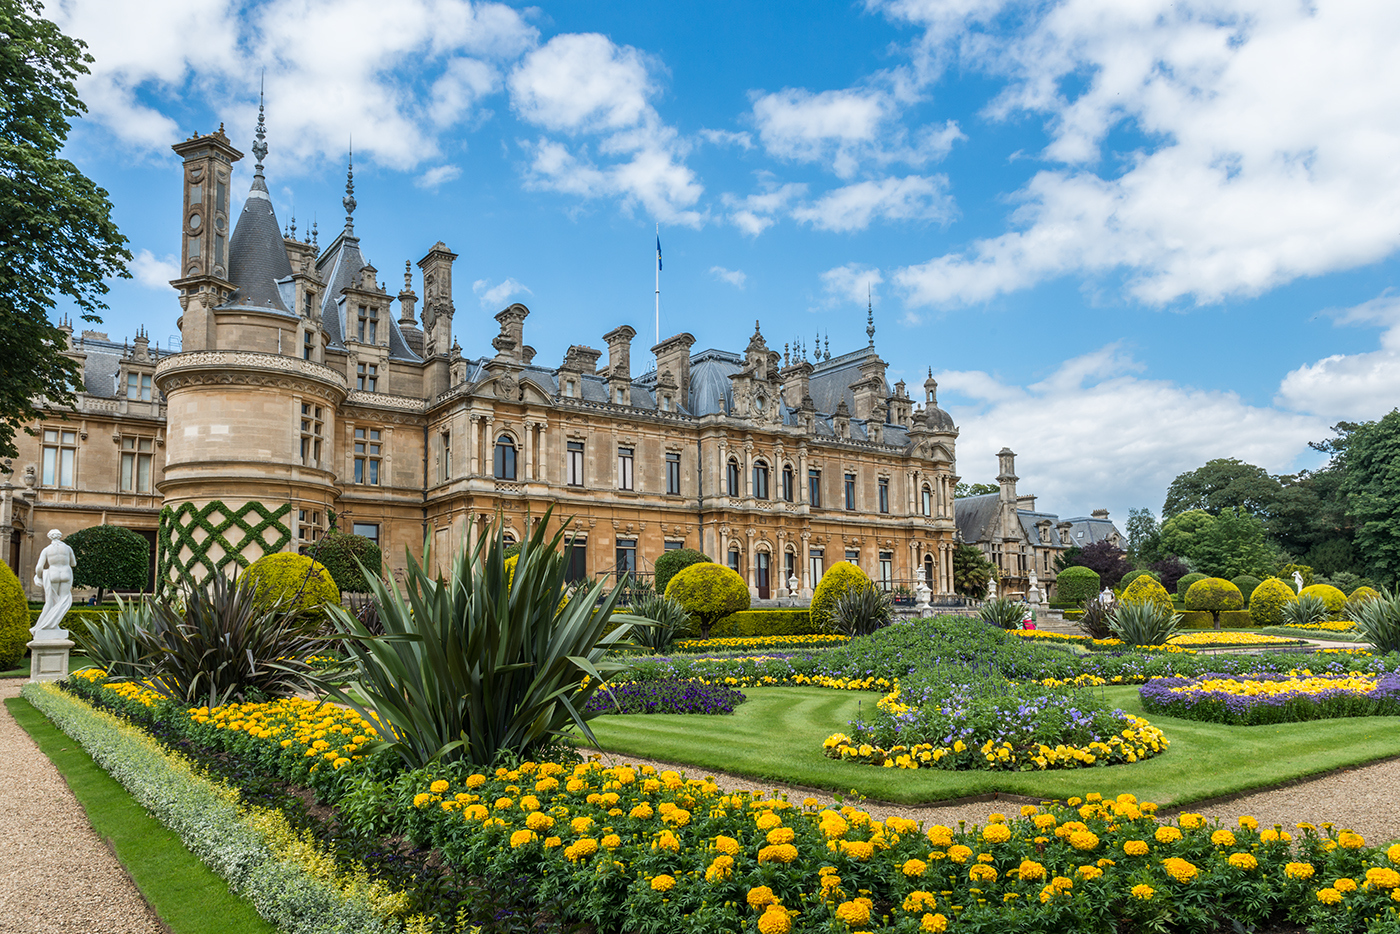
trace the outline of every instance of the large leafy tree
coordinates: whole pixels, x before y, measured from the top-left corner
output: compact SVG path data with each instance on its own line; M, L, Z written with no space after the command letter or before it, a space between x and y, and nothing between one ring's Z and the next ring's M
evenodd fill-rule
M1128 541L1127 556L1129 561L1137 567L1145 567L1158 560L1161 556L1160 530L1156 520L1148 509L1144 508L1129 509L1129 517L1126 524Z
M94 587L98 589L98 602L102 600L106 590L144 591L148 587L150 575L150 542L135 531L113 525L99 525L71 533L64 541L73 549L77 562L72 583L74 587Z
M131 257L113 220L108 195L59 154L70 129L69 121L87 110L78 97L74 82L92 60L83 42L63 34L55 24L42 18L40 0L0 0L0 345L7 350L0 358L0 456L18 456L14 433L50 407L72 405L81 377L77 364L63 355L64 334L48 319L60 294L71 300L84 321L98 321L109 275L129 276L124 264Z
M1354 545L1360 561L1373 578L1389 586L1395 582L1400 564L1400 410L1395 409L1378 421L1353 427L1347 433L1339 457L1345 476L1338 489L1348 504L1347 512L1355 524Z
M1266 542L1263 522L1243 508L1227 508L1214 517L1212 522L1201 530L1189 555L1198 569L1209 576L1228 580L1246 574L1261 578L1268 576L1274 565L1272 552Z
M962 481L955 485L955 499L989 494L999 492L1000 487L996 484L984 483L969 483Z
M1228 508L1241 508L1255 515L1263 516L1270 513L1279 495L1280 483L1262 468L1231 458L1211 460L1201 467L1177 476L1169 486L1162 513L1164 520L1192 510L1200 510L1215 515Z
M984 556L981 550L974 546L960 543L953 552L953 562L954 589L956 593L978 599L984 598L987 594L990 582L996 573L996 566Z
M1203 510L1190 510L1166 519L1162 524L1160 530L1160 546L1163 553L1183 557L1194 563L1196 546L1203 536L1214 523L1214 516Z

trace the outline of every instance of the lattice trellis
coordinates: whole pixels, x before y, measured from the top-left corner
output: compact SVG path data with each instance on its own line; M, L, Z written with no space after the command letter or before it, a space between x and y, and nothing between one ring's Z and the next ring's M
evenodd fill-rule
M222 572L231 564L243 569L256 557L281 551L291 541L291 530L283 520L290 515L291 505L285 504L270 508L259 502L251 501L231 507L218 500L200 506L187 502L174 507L166 506L160 515L158 578L163 585L174 583L175 579L187 576L203 577ZM260 549L260 554L249 558L244 554L252 545ZM223 552L216 559L209 555L216 545ZM197 532L203 532L203 540L198 539Z

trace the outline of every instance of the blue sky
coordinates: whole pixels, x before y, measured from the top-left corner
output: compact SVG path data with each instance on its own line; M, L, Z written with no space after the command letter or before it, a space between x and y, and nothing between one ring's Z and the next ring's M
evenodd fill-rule
M354 135L358 234L388 287L439 238L456 251L456 331L467 355L487 354L496 311L515 300L531 307L526 336L545 363L625 322L651 343L655 224L663 229L662 337L687 329L705 346L741 349L758 318L771 346L829 333L833 354L864 344L866 287L874 296L878 347L895 378L919 385L930 366L959 427L958 470L966 480L990 480L1001 446L1016 449L1022 488L1062 515L1160 505L1171 477L1215 457L1240 457L1279 473L1317 464L1306 442L1327 437L1332 422L1380 417L1400 399L1400 59L1400 5L1370 2L1247 0L868 0L864 3L548 3L532 7L447 0L299 0L63 0L48 12L98 59L79 88L91 111L70 137L69 156L109 191L136 258L133 280L114 283L105 329L118 339L144 324L163 347L175 330L174 271L180 191L171 142L224 123L241 149L252 144L259 76L266 70L270 186L281 221L317 222L327 244L341 225L346 143Z

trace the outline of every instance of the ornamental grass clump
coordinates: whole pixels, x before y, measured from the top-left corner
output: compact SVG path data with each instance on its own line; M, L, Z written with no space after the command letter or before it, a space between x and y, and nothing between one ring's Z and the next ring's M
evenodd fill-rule
M142 657L140 633L154 629L154 609L150 600L125 601L118 595L118 612L103 618L92 619L82 630L74 630L69 634L79 652L86 656L90 663L115 678L131 678L139 676Z
M1347 614L1353 621L1362 641L1370 643L1380 654L1400 652L1400 592L1393 593L1383 589L1376 597L1348 607Z
M1125 601L1119 603L1109 618L1109 627L1117 638L1132 646L1158 646L1166 644L1178 631L1181 616L1168 609L1164 609L1156 602L1129 603ZM1139 581L1149 579L1139 577Z
M432 577L429 551L421 563L410 553L404 584L368 580L379 608L383 636L374 636L343 607L330 607L330 618L343 640L351 676L368 704L337 689L332 694L366 718L377 715L384 741L412 768L437 760L489 764L504 756L529 756L553 744L573 726L592 740L586 701L607 680L625 668L625 663L604 659L609 651L628 640L637 617L613 614L621 590L606 593L600 580L570 591L563 545L568 522L547 537L552 511L548 510L522 545L511 576L506 565L504 527L498 518L471 550L462 549L453 557L447 577Z
M1000 597L985 602L979 610L979 618L984 622L1002 629L1021 629L1025 609L1024 605L1009 597Z
M1281 625L1297 628L1311 628L1325 622L1329 616L1328 607L1322 598L1304 590L1295 600L1284 603L1280 609Z
M687 630L692 620L683 604L674 599L654 592L647 594L636 602L634 609L636 615L650 622L650 626L636 622L632 632L632 641L655 654L661 654L671 651L678 636Z
M1109 621L1117 606L1117 601L1111 597L1107 599L1099 598L1092 599L1085 603L1083 614L1077 624L1079 629L1091 639L1100 640L1112 638L1113 634Z
M832 628L839 634L852 638L869 635L890 624L893 618L893 596L872 585L867 587L853 588L839 598L832 610Z

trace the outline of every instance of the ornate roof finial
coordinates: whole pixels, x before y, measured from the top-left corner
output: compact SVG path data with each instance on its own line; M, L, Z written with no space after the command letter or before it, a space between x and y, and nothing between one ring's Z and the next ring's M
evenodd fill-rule
M873 306L869 282L867 286L868 296L867 327L866 330L870 347L874 348L874 343L873 339L875 331L873 323Z
M313 217L313 225L311 233L311 244L318 249L318 227L316 219Z
M291 217L290 229L291 239L295 240L296 237L297 227L294 211Z
M784 347L784 367L790 365L790 346L786 341Z
M412 291L412 283L411 260L406 260L405 264L404 285L404 291Z
M269 152L265 141L264 102L263 84L260 80L260 97L258 123L255 134L256 140L251 149L256 159L255 168L255 176L261 177L263 173L263 161Z
M831 357L830 350L829 335L829 331L828 331L825 338L825 343L824 360L829 361Z
M345 229L347 234L353 235L353 213L357 204L354 194L353 173L353 143L350 144L347 166L346 196L341 200L346 212L346 225Z

